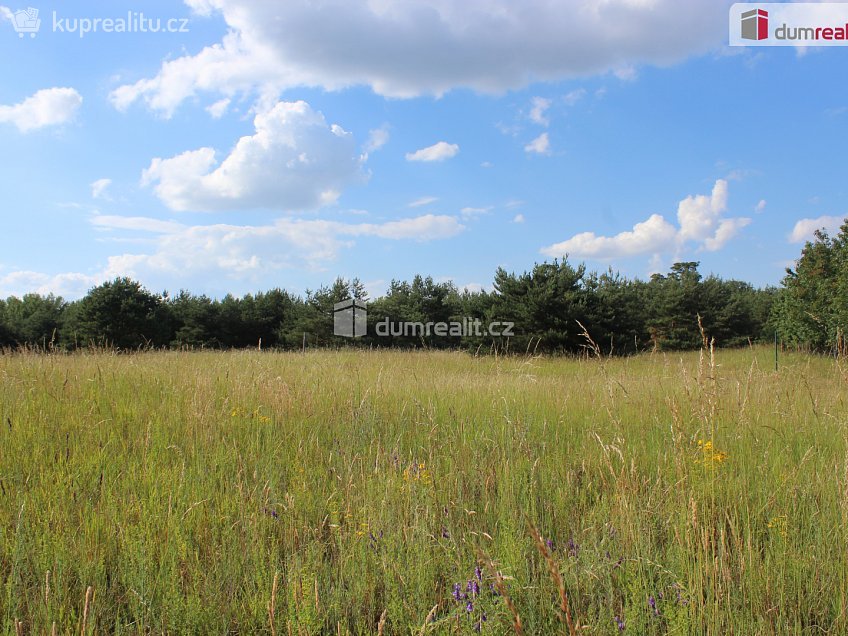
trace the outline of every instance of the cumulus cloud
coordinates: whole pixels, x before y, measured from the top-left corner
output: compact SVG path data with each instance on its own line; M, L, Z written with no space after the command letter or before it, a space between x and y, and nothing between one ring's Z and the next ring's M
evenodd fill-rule
M755 212L760 213L762 213L765 209L767 205L767 200L763 199L759 201L755 207Z
M74 88L50 88L41 90L19 103L11 106L5 105L0 105L0 123L11 123L24 133L46 127L64 124L72 120L82 103L83 98Z
M54 275L35 272L12 272L0 278L0 296L19 295L35 291L39 293L60 293L69 298L80 297L92 286L119 276L130 276L151 286L175 287L198 281L263 281L263 277L291 269L323 270L329 267L343 249L354 247L357 240L370 237L384 240L425 242L452 238L466 229L456 216L427 215L376 223L350 223L313 219L280 218L264 226L223 224L190 226L175 222L148 218L94 215L89 222L100 230L119 236L143 234L149 249L140 253L127 253L110 256L102 270L92 275L69 273Z
M52 294L66 298L72 299L81 297L100 280L96 277L80 273L64 273L52 275L31 271L16 271L0 276L0 297L5 298L11 296L21 297L29 293L36 293L42 295Z
M550 99L539 97L533 97L531 108L529 115L530 120L535 123L542 126L548 126L550 122L546 114L552 103Z
M155 193L170 209L180 211L205 211L261 208L287 211L311 209L335 202L344 186L363 178L361 167L362 157L357 155L353 136L336 125L328 125L321 113L313 110L305 101L277 103L270 111L255 116L255 134L241 138L229 154L219 164L215 149L207 147L189 151L168 159L154 158L142 176L142 185L154 185Z
M105 178L94 181L91 185L91 195L93 199L98 199L109 200L109 195L107 191L112 182L111 179Z
M677 216L680 227L679 236L681 240L703 241L711 235L715 228L719 217L727 210L728 185L726 180L721 179L716 182L710 195L690 195L679 203Z
M552 245L543 249L541 253L553 257L560 257L567 254L575 257L596 258L601 259L631 256L661 251L674 242L678 231L660 215L654 214L645 221L635 225L631 231L625 231L611 237L599 236L592 232L580 233L563 242Z
M166 228L156 240L155 249L146 254L125 254L110 258L106 276L128 275L143 278L162 276L211 276L234 279L248 279L305 264L310 269L323 269L336 259L341 249L353 247L356 238L375 237L387 240L404 240L427 241L451 238L465 229L456 218L448 216L424 215L417 217L379 223L347 223L314 219L310 220L281 218L267 225L253 226L222 224Z
M550 145L549 136L547 132L540 135L527 144L524 148L525 152L545 155L550 154Z
M592 232L583 232L559 243L544 248L540 251L547 256L560 257L566 254L579 258L592 258L601 260L649 254L655 255L675 251L692 242L701 250L717 251L738 234L740 230L750 224L751 218L726 218L728 192L727 181L720 179L715 184L710 195L690 195L679 203L677 213L678 226L673 225L661 215L653 214L645 221L635 224L632 229L612 236L599 236Z
M848 217L824 215L816 218L804 218L797 221L789 237L789 241L793 243L803 243L812 239L816 230L823 229L830 234L836 234L843 223L848 221Z
M519 224L525 222L525 218L523 214L516 214L513 219L513 223Z
M467 88L488 93L500 93L539 81L554 81L613 71L620 77L633 77L639 64L667 65L721 46L726 34L728 0L692 0L682 12L676 0L606 0L602 2L531 0L491 0L485 3L448 0L408 0L400 3L383 0L341 0L273 3L266 0L186 0L191 8L204 15L220 13L229 28L222 40L194 54L165 61L156 76L116 88L110 96L115 107L123 109L140 100L167 117L185 100L201 92L218 92L227 97L242 92L277 95L286 88L312 86L333 90L366 85L382 96L405 97L439 95L456 88Z
M225 115L229 108L231 101L229 98L223 98L210 105L206 109L207 111L213 119L219 119Z
M442 161L449 159L457 155L460 147L456 144L450 144L444 141L440 141L433 145L413 152L405 154L407 161L431 162Z

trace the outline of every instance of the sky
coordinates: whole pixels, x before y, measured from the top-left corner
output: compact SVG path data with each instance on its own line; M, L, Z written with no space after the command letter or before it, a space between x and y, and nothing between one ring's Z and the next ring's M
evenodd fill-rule
M713 0L521 0L213 0L46 3L34 0L42 23L36 35L15 32L15 13L27 6L0 6L0 297L35 292L79 299L91 287L119 276L132 277L154 292L186 290L215 297L279 288L302 294L341 277L363 280L372 298L383 294L391 281L426 275L472 290L490 289L496 268L520 273L555 257L644 279L678 261L700 261L702 273L776 286L817 227L836 229L847 214L846 169L848 121L847 48L728 47L728 2Z

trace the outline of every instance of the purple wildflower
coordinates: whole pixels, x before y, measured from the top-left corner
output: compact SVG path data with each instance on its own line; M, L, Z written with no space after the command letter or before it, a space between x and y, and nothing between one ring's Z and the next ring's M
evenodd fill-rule
M466 606L466 610L468 613L472 613L474 609L473 603L470 601L469 601Z
M449 539L450 535L446 527L442 525L441 536L444 539Z
M547 548L551 551L555 551L556 549L555 545L552 539L547 539L545 543L546 543Z
M474 579L468 581L466 588L471 596L478 596L480 591L478 581Z
M569 539L566 545L569 556L576 558L578 554L579 549L579 545L574 542L573 538L569 538Z
M460 583L454 583L452 595L454 599L458 602L465 599L465 595L462 590Z
M475 570L475 577L476 577L478 581L482 581L482 571L480 567L476 565Z
M618 615L614 616L614 620L616 624L619 631L624 631L625 627L625 623L623 619L622 620Z
M655 615L659 616L659 611L656 606L656 601L653 595L649 595L648 603Z

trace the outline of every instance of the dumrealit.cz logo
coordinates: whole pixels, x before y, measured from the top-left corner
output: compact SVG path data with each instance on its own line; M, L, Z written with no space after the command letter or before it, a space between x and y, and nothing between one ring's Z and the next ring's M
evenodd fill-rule
M734 46L848 46L848 3L826 2L817 3L809 2L794 2L792 3L737 3L730 8L729 35L729 45Z
M397 337L428 338L433 336L440 337L510 337L514 335L514 322L490 322L487 326L478 318L464 318L460 320L448 322L393 322L387 317L375 324L375 336L380 337ZM348 299L335 304L333 310L333 335L349 338L358 338L367 335L367 306L361 299Z
M762 9L753 9L742 14L741 21L741 38L748 40L762 40L768 38L768 12Z

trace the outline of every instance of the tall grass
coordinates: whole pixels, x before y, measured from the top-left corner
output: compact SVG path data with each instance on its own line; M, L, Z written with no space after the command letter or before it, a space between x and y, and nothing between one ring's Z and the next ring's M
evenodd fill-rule
M169 353L0 356L0 617L4 633L55 633L424 634L506 633L745 634L848 633L848 371L833 360L788 354L776 374L765 348L731 352L654 355L615 360L474 357L463 354L353 351L292 353Z

